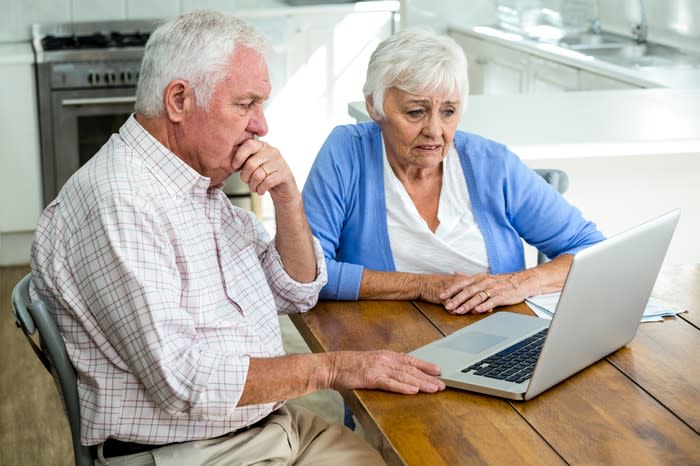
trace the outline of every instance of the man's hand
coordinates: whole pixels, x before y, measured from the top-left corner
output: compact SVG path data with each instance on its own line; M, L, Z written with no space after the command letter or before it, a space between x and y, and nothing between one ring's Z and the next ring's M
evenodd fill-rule
M251 191L261 195L269 191L273 202L290 202L300 196L299 191L292 173L287 163L277 149L260 140L250 139L241 145L234 157L233 164L233 169L240 172L241 180L247 184Z
M414 394L420 392L433 393L445 389L445 384L437 377L440 373L440 368L434 364L400 353L389 351L365 351L361 352L343 351L330 354L331 363L328 386L336 390L349 389L378 389L405 394Z

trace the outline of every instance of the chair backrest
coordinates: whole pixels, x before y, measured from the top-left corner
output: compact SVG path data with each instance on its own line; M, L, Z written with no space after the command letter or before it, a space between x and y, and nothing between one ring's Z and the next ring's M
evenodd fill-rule
M34 351L47 369L55 379L64 403L71 431L75 462L76 466L84 466L93 465L93 459L90 447L84 446L80 443L80 414L76 372L68 357L64 342L58 330L54 320L43 301L39 300L32 301L29 294L29 286L32 274L27 274L15 287L12 294L13 316L18 327L22 329ZM38 331L39 344L31 337Z
M568 175L563 170L557 169L535 169L535 172L539 174L543 178L561 194L563 194L568 188L569 182Z
M534 171L540 175L549 184L561 194L563 194L568 188L569 182L568 175L563 170L557 169L535 169ZM544 254L538 251L538 256L537 260L538 264L546 263L549 259Z

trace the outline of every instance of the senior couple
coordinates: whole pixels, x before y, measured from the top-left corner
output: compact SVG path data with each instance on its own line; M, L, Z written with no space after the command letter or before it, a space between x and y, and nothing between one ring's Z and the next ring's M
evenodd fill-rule
M55 317L78 377L83 445L94 446L96 464L124 465L159 464L384 464L378 453L351 431L283 401L321 389L379 389L405 394L442 391L438 366L390 350L284 355L277 314L306 311L322 299L419 299L442 304L450 314L478 313L561 288L574 253L604 238L598 230L503 145L456 130L468 91L467 66L462 50L450 39L427 32L400 32L380 43L370 59L364 91L371 122L335 128L319 152L302 195L281 153L263 141L268 130L262 107L271 90L265 57L270 45L258 31L234 17L200 10L180 16L159 27L149 38L142 64L134 115L67 183L41 216L32 249L32 297L45 300ZM234 171L258 194L269 193L275 208L276 236L271 239L252 213L232 206L220 188ZM549 263L525 269L522 239L552 258Z

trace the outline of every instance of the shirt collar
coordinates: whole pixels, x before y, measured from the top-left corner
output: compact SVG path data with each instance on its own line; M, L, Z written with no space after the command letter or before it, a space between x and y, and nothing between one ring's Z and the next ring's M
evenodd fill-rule
M168 188L183 194L190 194L196 189L201 191L210 188L211 179L200 174L157 140L139 124L132 114L120 129L120 136L129 146L135 149L144 162L156 177Z

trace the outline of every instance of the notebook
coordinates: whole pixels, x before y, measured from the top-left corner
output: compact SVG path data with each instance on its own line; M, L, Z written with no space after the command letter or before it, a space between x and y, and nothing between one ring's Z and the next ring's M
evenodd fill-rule
M680 210L675 210L605 240L575 254L552 320L544 319L503 311L497 312L471 325L409 353L414 356L437 364L442 370L441 378L448 386L515 400L529 400L625 345L634 338L679 218Z

